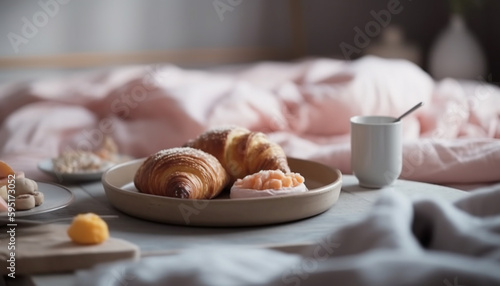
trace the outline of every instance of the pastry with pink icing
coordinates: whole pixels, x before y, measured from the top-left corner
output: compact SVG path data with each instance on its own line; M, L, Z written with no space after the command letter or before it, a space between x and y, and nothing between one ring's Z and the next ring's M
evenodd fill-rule
M230 191L230 198L247 198L271 196L283 195L307 192L308 190L304 183L304 177L298 173L288 172L290 173L285 173L280 170L264 170L257 173L247 176L242 179L238 179L233 185Z

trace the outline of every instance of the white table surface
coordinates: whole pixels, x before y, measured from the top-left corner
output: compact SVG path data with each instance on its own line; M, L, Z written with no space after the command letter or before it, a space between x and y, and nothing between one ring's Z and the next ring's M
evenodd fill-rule
M76 214L84 212L92 212L102 215L118 215L120 218L107 220L112 237L124 239L139 246L142 255L146 255L158 252L184 249L198 245L230 245L253 246L284 244L305 244L317 242L326 234L347 223L360 219L367 213L382 191L396 192L404 194L414 198L422 198L429 197L452 201L467 195L467 192L447 187L417 182L398 180L391 186L380 189L367 189L358 186L356 178L350 175L344 175L342 188L338 202L327 211L319 215L303 220L276 225L256 227L226 228L194 227L170 225L146 221L129 216L113 208L107 200L104 190L100 182L89 183L80 185L67 186L75 195L75 201L68 207L48 213L27 217L39 220L49 220L64 217L72 218ZM36 285L71 285L73 277L70 273L62 275L38 275L30 277ZM7 285L30 285L20 280L11 282Z

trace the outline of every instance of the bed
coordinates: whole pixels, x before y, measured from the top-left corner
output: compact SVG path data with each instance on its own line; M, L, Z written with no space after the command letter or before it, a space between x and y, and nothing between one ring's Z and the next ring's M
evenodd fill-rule
M420 68L406 61L367 57L351 62L322 58L291 62L262 62L234 69L198 70L182 69L173 65L161 65L133 66L78 74L31 82L4 84L0 89L1 107L1 158L39 177L35 162L43 158L54 157L65 148L90 149L98 147L107 135L112 136L123 153L136 157L143 157L163 148L178 146L205 130L223 125L237 125L268 134L271 139L281 144L289 156L314 160L338 168L344 173L350 173L349 118L355 115L379 115L398 116L421 100L425 105L404 120L404 160L402 178L430 183L463 185L488 184L500 181L500 91L498 87L481 81L470 82L447 79L435 82Z
M197 70L166 64L129 66L82 73L43 80L5 84L0 87L0 158L36 180L55 180L36 169L38 161L56 156L64 150L97 148L108 135L115 140L121 153L138 158L147 156L161 149L179 146L205 130L224 125L236 125L263 132L282 146L288 156L315 161L338 169L344 174L350 174L349 117L357 115L379 115L398 116L422 100L424 106L403 120L403 168L401 179L453 186L471 192L467 197L453 203L431 200L415 201L396 195L384 195L366 218L331 234L332 241L349 247L340 247L331 253L316 253L313 248L299 254L284 254L268 250L246 250L239 252L220 250L189 251L176 257L157 258L123 266L137 277L129 285L151 282L171 283L188 281L202 285L330 285L336 281L343 285L499 285L500 281L498 271L500 255L500 208L497 203L500 198L500 88L483 81L434 80L417 66L404 60L391 60L369 56L353 61L346 61L324 58L312 58L291 62L261 62L238 67ZM79 273L81 280L106 276L105 271L97 269ZM148 279L139 272L160 262L172 268L155 267ZM213 279L206 279L209 270L206 263L194 261L214 261ZM186 262L184 268L175 267L173 260ZM359 239L360 235L370 237L370 241Z

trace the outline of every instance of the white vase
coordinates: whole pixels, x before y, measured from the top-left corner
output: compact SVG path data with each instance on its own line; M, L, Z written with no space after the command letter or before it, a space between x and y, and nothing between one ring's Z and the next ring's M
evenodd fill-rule
M429 70L432 76L436 79L442 79L448 77L460 79L471 79L476 80L485 76L487 67L484 53L479 43L467 27L462 16L458 15L453 15L448 26L438 37L430 51L429 60Z

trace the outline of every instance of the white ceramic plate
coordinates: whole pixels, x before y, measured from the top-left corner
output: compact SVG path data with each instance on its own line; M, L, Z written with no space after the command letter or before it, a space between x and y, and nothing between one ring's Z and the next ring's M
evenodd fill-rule
M48 174L57 178L58 182L69 182L76 181L80 182L87 181L95 181L100 179L105 171L110 168L114 164L109 164L97 171L93 171L72 173L66 173L56 172L54 169L52 159L48 158L48 159L43 160L38 163L38 168L42 171Z
M41 191L44 195L44 200L43 204L32 209L28 210L21 211L19 210L15 212L15 218L34 215L54 211L63 208L67 206L73 202L74 198L74 194L68 189L62 186L50 183L37 182L39 191ZM1 212L0 217L3 219L7 218L8 216L6 212Z
M307 218L324 212L337 202L340 193L342 182L342 176L339 170L311 161L289 158L289 164L292 171L300 173L304 176L306 185L309 189L307 193L292 194L288 195L256 198L230 199L226 196L221 196L211 200L195 200L165 197L139 193L133 184L134 175L145 158L116 165L104 173L102 181L108 199L113 206L123 212L139 218L158 222L182 225L203 226L251 226L281 223Z

